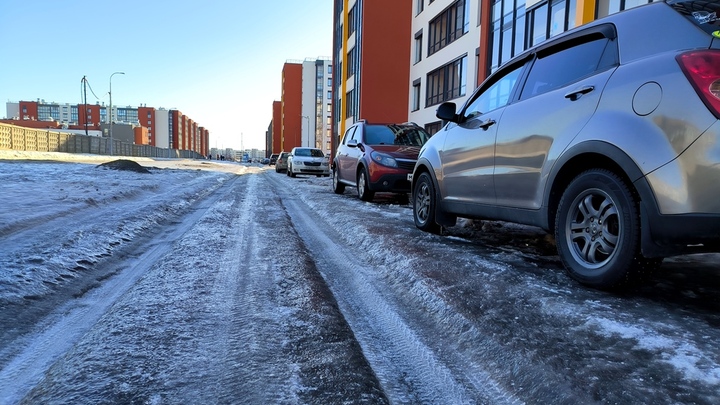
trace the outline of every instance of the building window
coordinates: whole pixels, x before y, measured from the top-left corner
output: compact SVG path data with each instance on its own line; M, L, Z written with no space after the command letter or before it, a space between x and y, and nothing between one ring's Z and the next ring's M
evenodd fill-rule
M458 0L442 12L429 23L428 49L428 55L432 55L449 44L453 42L469 31L469 16L468 9L469 3L464 0Z
M432 136L440 130L442 129L442 122L440 121L434 121L436 122L427 123L424 127L427 133Z
M412 111L418 111L420 108L421 88L421 84L420 79L418 79L413 82L412 92L413 90L412 101Z
M357 50L356 52L357 47L353 47L353 49L349 51L347 58L346 77L348 79L353 76L356 72L356 64Z
M548 38L547 30L548 32L548 4L546 3L541 6L533 10L532 11L531 28L530 32L532 36L531 39L531 46L537 45Z
M332 93L331 91L327 91L327 99L330 100L332 99Z
M347 93L346 98L347 99L345 105L346 109L345 113L345 117L346 119L352 117L355 109L355 99L354 95L355 91L354 89Z
M421 30L415 34L414 63L419 63L422 59L422 48L423 50L422 39L423 37L422 30Z
M424 9L424 0L417 0L415 1L416 5L416 11L415 15L419 15Z
M355 32L356 28L356 20L355 22L356 14L356 8L357 7L353 6L348 13L348 37L349 37Z
M491 29L491 49L489 53L489 68L490 72L485 72L486 74L495 70L502 64L525 50L527 41L525 37L526 15L525 6L526 2L523 0L496 0L492 6Z
M426 90L426 107L438 104L456 98L466 95L467 55L463 56L431 72L427 75Z

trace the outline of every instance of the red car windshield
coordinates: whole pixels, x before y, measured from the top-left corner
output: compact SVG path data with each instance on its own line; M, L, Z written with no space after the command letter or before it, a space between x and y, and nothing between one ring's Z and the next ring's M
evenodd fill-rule
M416 126L406 125L392 125L367 125L365 128L365 143L369 145L404 145L421 147L431 136L421 128Z

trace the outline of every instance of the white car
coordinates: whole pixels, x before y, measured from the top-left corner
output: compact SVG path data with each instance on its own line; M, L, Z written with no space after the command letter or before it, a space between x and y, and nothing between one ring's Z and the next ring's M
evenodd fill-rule
M294 177L299 174L305 174L328 177L330 173L329 164L329 159L322 150L316 148L304 147L294 147L291 151L287 159L287 176Z

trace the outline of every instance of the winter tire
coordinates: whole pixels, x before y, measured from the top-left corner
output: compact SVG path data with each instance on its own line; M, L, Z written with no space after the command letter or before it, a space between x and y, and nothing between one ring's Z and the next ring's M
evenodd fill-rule
M424 231L434 233L439 233L441 228L435 221L435 212L437 201L434 185L431 176L425 172L420 175L415 183L412 196L413 214L414 220L416 227Z
M339 179L339 174L337 169L336 167L332 169L332 184L333 190L335 194L343 194L345 190L345 184L340 182Z
M637 283L661 262L657 259L645 259L640 252L640 218L637 199L624 180L611 171L602 169L591 169L580 174L570 183L563 194L558 207L555 226L555 235L558 253L570 277L585 285L603 289L612 289L624 287Z
M363 201L372 201L374 196L374 192L370 190L369 185L369 176L366 169L362 168L358 173L357 184L358 197Z

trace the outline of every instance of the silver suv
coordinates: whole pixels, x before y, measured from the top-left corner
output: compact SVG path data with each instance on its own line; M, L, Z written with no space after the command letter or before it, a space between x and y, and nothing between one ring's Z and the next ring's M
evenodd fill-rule
M678 1L655 2L606 17L569 31L524 52L494 72L457 112L455 103L440 104L436 116L448 122L422 149L412 175L413 213L417 228L438 233L442 226L454 226L457 217L492 219L538 226L555 235L558 252L570 276L581 283L598 288L616 288L640 281L667 256L704 251L720 252L720 44L720 1Z

